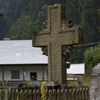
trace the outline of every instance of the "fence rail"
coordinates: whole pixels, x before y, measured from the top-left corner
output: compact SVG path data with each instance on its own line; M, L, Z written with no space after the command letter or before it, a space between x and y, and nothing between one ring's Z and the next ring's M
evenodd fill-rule
M55 89L51 90L47 90L46 93L46 99L44 100L89 100L89 88L87 87L82 87L80 88L73 88L63 89L53 90ZM32 89L28 90L29 89L25 90L18 91L18 89L13 89L6 91L6 92L2 90L0 93L0 100L42 100L41 96L41 92L38 90L30 90Z

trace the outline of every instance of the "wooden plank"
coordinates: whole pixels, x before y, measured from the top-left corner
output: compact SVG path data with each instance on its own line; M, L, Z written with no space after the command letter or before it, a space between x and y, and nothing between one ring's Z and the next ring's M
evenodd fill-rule
M37 100L41 100L40 94L40 90L37 90Z
M49 90L49 96L48 100L52 100L52 90Z
M33 100L37 100L37 95L36 90L33 90Z
M3 89L1 92L1 100L5 100L5 91Z
M12 97L11 94L11 90L8 90L7 96L8 94L8 100L12 100L11 97Z
M29 93L28 89L24 91L24 100L28 100L29 98Z
M55 89L51 92L53 92L52 95L52 100L56 100L57 98L57 93Z
M34 100L32 99L33 95L32 93L33 93L31 89L29 91L29 100Z

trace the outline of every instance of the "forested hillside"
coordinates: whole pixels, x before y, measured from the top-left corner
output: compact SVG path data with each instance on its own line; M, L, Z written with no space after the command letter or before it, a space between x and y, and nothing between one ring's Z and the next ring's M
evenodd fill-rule
M38 31L40 30L40 26L43 20L44 21L46 19L47 15L46 16L47 10L47 5L52 4L53 4L57 1L58 4L60 1L56 0L0 0L0 10L3 14L4 12L4 16L0 18L0 39L3 39L5 37L10 37L12 39L29 39L32 37L30 36L33 31ZM62 3L66 2L65 0L61 1L61 4Z
M11 39L31 39L32 37L32 33L37 32L41 30L41 23L47 19L47 6L51 4L59 3L67 5L66 6L66 14L68 17L68 18L72 19L73 23L78 24L82 26L84 31L84 43L95 42L100 41L100 33L99 29L100 23L100 17L99 13L100 9L100 0L0 0L0 12L4 14L4 16L0 16L0 38L1 40L6 37L8 37ZM72 55L78 57L80 57L76 53ZM79 50L78 53L79 53L83 52L83 48L82 50Z

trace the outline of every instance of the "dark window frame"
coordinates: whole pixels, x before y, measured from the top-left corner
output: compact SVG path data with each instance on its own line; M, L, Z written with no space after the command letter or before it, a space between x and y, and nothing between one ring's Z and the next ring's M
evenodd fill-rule
M12 70L11 73L11 79L20 79L20 71L18 70Z

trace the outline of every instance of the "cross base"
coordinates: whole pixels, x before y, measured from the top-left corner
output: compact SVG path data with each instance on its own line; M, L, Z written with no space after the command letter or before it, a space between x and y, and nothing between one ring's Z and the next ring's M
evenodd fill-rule
M57 89L55 90L60 89L60 84L56 83L58 82L50 81L46 86L48 90L51 89Z
M65 84L60 84L56 82L52 81L51 81L46 85L47 89L47 90L52 89L58 90L59 89L66 89L67 85Z

